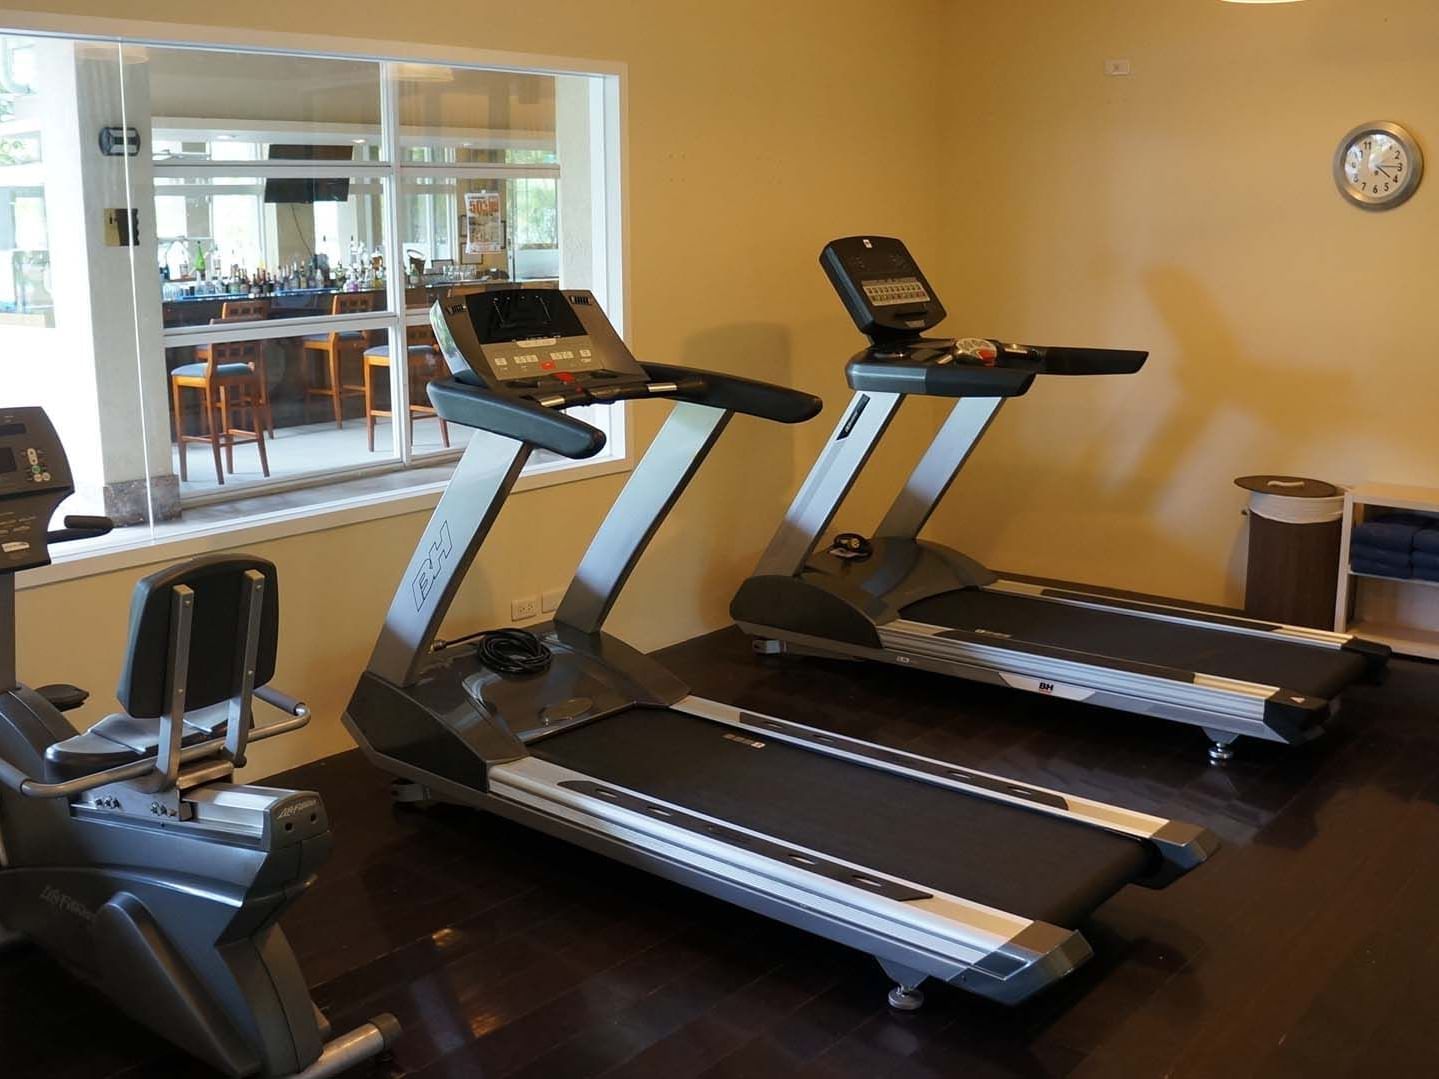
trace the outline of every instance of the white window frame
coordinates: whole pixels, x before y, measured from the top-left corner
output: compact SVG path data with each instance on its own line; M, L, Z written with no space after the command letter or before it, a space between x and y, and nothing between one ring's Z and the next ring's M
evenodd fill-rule
M207 48L328 59L364 60L381 64L382 162L216 162L155 165L157 175L201 175L364 176L382 179L388 192L384 239L389 261L399 249L400 175L488 178L558 173L559 166L402 162L398 144L397 65L420 64L597 78L597 140L590 157L604 166L595 179L605 241L604 277L591 285L624 341L633 343L629 301L627 65L621 62L355 38L0 9L0 34L59 37L131 47ZM48 566L22 574L16 587L24 588L165 562L202 553L427 510L436 505L445 484L430 484L257 516L241 523L200 528L179 538L155 540L146 529L134 542L91 551L80 549ZM229 341L319 332L343 323L354 329L386 329L402 338L408 320L401 258L387 276L388 312L287 320L280 325L227 326L217 332ZM630 471L636 462L629 403L621 405L612 454L599 461L529 469L516 485L517 492ZM359 466L354 473L330 473L336 483L366 474L410 466L412 457L403 444L404 424L392 424L397 457L382 468ZM219 339L209 327L174 327L164 332L166 347ZM409 401L403 365L391 365L396 415ZM444 456L425 454L425 465L443 464ZM262 496L267 489L249 487L247 496Z

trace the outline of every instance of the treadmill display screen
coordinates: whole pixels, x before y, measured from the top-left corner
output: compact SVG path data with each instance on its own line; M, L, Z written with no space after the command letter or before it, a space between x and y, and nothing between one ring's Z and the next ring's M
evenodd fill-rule
M16 458L13 451L7 447L0 447L0 474L6 474L16 471L17 465Z
M507 289L499 291L474 293L467 298L469 315L478 339L482 345L548 340L583 336L585 331L578 317L572 310L564 294L555 289Z

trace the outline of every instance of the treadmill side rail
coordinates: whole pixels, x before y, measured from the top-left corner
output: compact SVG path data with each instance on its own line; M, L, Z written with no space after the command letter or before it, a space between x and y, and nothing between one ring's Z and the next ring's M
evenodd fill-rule
M881 879L926 898L898 899L803 868L801 857L836 861L822 852L807 850L593 778L533 757L491 769L491 797L473 803L776 919L1007 1004L1017 1004L1054 983L1093 954L1080 932L976 904L911 881L898 881L861 866L849 866L859 878ZM708 820L725 833L746 833L757 843L746 846L674 823L675 816ZM781 861L754 848L791 850L792 856ZM597 787L613 791L614 799L588 793ZM635 803L648 803L648 811L629 808Z

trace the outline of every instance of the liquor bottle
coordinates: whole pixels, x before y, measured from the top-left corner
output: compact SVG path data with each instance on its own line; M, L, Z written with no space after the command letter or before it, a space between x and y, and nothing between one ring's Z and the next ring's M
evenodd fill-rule
M196 275L200 280L205 280L207 264L205 255L203 242L197 241L196 248L196 257L194 263L194 267Z

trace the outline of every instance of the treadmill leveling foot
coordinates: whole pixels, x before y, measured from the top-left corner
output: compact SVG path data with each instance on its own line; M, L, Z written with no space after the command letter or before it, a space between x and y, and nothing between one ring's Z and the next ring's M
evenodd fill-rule
M927 979L924 973L899 963L880 959L880 964L886 975L897 984L888 993L888 1003L895 1011L912 1012L918 1010L924 1002L924 993L918 988Z
M1234 756L1232 745L1238 736L1231 733L1206 729L1205 734L1213 741L1207 753L1212 764L1221 766L1232 760Z
M888 1002L891 1008L903 1012L913 1012L922 1007L924 1000L924 994L920 989L907 987L903 985L897 985L888 992Z

